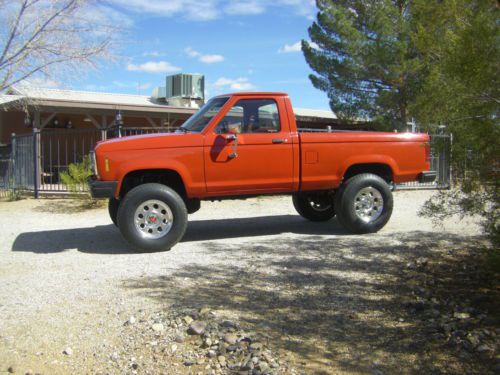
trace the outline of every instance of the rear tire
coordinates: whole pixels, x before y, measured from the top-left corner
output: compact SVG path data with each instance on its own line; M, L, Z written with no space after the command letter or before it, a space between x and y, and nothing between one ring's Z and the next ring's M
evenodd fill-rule
M112 221L115 226L118 226L117 221L118 208L119 208L121 201L114 198L110 198L108 202L108 209L109 215Z
M334 198L327 192L322 193L295 193L292 198L295 209L301 216L311 221L317 222L329 220L335 216Z
M376 175L367 173L354 176L341 185L336 195L335 204L337 211L337 219L345 228L354 233L360 234L376 232L385 226L392 214L393 206L393 199L391 190L387 183L380 177Z
M147 183L136 187L129 191L120 205L118 211L118 226L124 238L139 250L145 252L166 251L175 245L183 236L187 227L187 211L185 203L176 191L164 185L156 183Z

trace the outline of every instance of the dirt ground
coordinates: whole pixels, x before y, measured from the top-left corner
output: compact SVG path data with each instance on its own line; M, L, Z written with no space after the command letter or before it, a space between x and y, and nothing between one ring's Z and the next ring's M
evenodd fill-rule
M0 202L0 372L55 374L177 374L234 373L231 369L204 362L186 364L186 358L197 355L196 340L173 340L168 330L163 332L150 327L161 322L170 327L168 317L205 308L216 318L234 320L245 330L265 338L266 344L280 360L280 367L272 373L339 374L482 374L500 372L498 337L499 277L484 264L491 247L481 235L476 220L450 220L437 227L416 213L432 191L403 191L395 193L395 211L389 224L379 233L359 236L347 234L334 219L325 223L310 223L296 214L289 197L259 198L244 201L204 202L200 211L191 215L186 237L168 253L137 254L123 239L108 217L106 208L79 211L69 200L49 199ZM132 316L138 323L132 326L127 323Z

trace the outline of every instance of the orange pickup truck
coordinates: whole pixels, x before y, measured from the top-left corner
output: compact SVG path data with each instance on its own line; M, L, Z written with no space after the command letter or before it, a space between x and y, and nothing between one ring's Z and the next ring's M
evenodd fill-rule
M97 198L109 198L109 211L111 218L126 239L140 251L167 251L182 238L186 230L188 214L199 210L201 200L232 199L268 194L291 194L296 211L307 220L326 221L336 216L339 223L353 233L366 233L378 231L389 221L393 207L391 184L417 180L428 182L434 180L436 173L430 171L430 157L429 136L425 134L367 132L301 132L297 127L290 99L285 93L262 93L227 94L212 98L174 133L133 136L100 142L91 154L94 175L89 182L92 195Z

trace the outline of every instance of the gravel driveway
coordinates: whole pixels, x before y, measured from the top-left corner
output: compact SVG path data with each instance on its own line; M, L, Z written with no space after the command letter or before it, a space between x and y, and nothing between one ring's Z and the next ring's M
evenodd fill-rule
M112 373L166 373L210 373L209 366L186 366L169 351L142 347L146 332L137 332L163 313L207 307L216 315L237 321L248 330L259 331L267 337L270 346L289 367L282 366L282 372L326 374L335 373L482 373L492 371L497 353L497 322L487 310L496 287L484 287L475 270L456 280L447 276L463 272L479 258L472 250L489 245L479 235L478 225L471 221L448 221L438 228L415 213L431 192L423 191L395 192L395 211L389 224L378 234L358 236L345 234L335 220L325 223L310 223L296 215L289 197L260 198L243 201L207 202L191 217L185 238L169 252L148 254L134 253L111 222L105 208L76 212L68 200L48 199L0 202L0 373L9 369L17 373L69 374ZM480 338L489 349L479 352L448 344L450 333L440 326L449 320L460 325L462 319L475 319L478 315L490 330ZM460 281L466 279L468 287L485 289L484 311L476 310L473 300L461 297ZM143 323L134 331L125 324L132 315ZM458 301L449 302L449 290L456 287ZM426 326L430 319L435 326Z

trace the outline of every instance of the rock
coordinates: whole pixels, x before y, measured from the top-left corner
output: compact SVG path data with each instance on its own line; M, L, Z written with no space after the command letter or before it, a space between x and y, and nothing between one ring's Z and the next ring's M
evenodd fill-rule
M191 366L196 364L196 361L190 360L188 360L184 362L184 365L187 366Z
M455 317L453 318L462 319L468 319L470 318L470 314L466 313L456 312L454 312L453 316Z
M188 325L192 323L194 319L190 316L185 316L183 319L184 322Z
M127 322L127 324L128 324L132 325L136 323L136 318L133 316L131 316Z
M200 315L205 315L210 313L211 311L211 309L207 307L204 307L200 309L199 312Z
M264 373L265 372L268 370L269 370L269 366L266 362L262 361L260 362L259 362L257 366L260 371Z
M227 320L226 320L221 323L221 325L222 327L227 328L238 328L237 324L231 321Z
M73 354L73 350L69 347L68 346L65 350L64 348L63 354L70 356Z
M203 345L203 347L206 348L208 348L212 346L212 339L211 341L210 337L208 337L204 340Z
M156 323L151 326L151 327L153 331L158 332L162 332L164 329L164 327L162 323Z
M177 349L177 345L176 344L172 344L171 347L171 352L174 353L175 353Z
M179 333L177 333L174 338L174 341L178 343L183 343L185 340L185 336L183 334Z
M224 341L229 344L231 345L235 345L238 341L238 338L236 334L230 333L228 333L224 335Z
M8 367L7 372L12 374L15 373L15 368L13 366L9 366L11 367Z
M224 367L226 366L226 357L224 356L218 356L217 359L221 366Z
M493 349L486 345L482 344L477 347L476 350L478 353L482 353L493 352Z
M250 350L255 351L261 350L263 346L261 343L256 342L251 344L250 345Z
M207 354L209 358L213 358L216 357L217 354L215 350L208 350Z
M206 322L202 321L193 321L189 326L188 333L192 335L201 335L205 332L207 324Z

